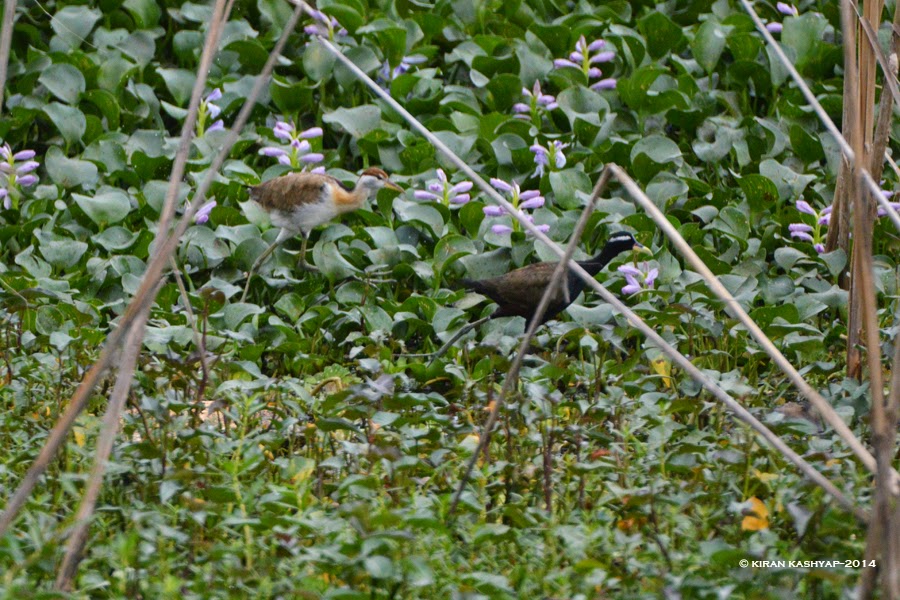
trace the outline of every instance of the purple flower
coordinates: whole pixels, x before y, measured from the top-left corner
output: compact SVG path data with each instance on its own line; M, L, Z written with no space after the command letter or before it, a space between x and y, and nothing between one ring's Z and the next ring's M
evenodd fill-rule
M218 203L214 200L213 200L206 203L199 209L195 215L194 220L195 224L202 224L206 223L209 219L210 214L212 210Z
M538 119L542 111L550 111L559 107L555 97L551 95L542 93L540 81L535 81L532 91L527 88L523 88L522 92L526 100L524 103L517 103L513 105L513 110L516 114L516 118L528 120L533 118Z
M4 209L18 209L18 202L22 194L22 188L33 186L38 182L38 177L34 172L40 164L34 160L36 154L34 150L24 150L14 153L8 143L0 146L0 158L5 162L0 162L0 197L3 201Z
M322 127L312 127L301 132L298 136L302 139L310 139L315 138L322 137L324 133Z
M794 16L798 16L799 12L797 8L791 5L784 2L779 2L775 5L778 11L785 15Z
M888 213L887 209L882 207L883 206L878 206L877 211L877 216L880 217L886 216ZM889 205L896 211L900 211L900 203L894 202Z
M615 89L617 85L617 80L614 78L605 78L591 85L590 88L595 91Z
M783 24L775 22L771 22L766 24L766 28L769 32L774 34L781 33L783 29Z
M820 243L816 243L815 245L814 243L814 249L818 252L816 253L821 254L825 252L825 248L824 244Z
M454 205L458 206L466 203L470 201L470 195L465 193L472 189L473 183L469 181L461 181L454 184L451 184L443 170L439 168L436 170L437 176L437 181L432 180L428 185L428 191L420 190L414 192L414 197L419 200L434 201L442 202L445 206Z
M18 175L23 175L32 171L38 167L40 163L30 160L15 168ZM33 152L32 150L28 152Z
M384 62L379 73L379 78L383 83L388 83L400 75L407 73L413 66L425 63L429 59L422 55L411 55L403 57L397 66L391 69L389 61Z
M342 27L335 17L330 17L321 11L315 10L311 13L315 21L311 24L304 27L304 32L308 35L319 35L330 38L329 40L334 41L335 35L342 36L348 35L347 30Z
M588 44L583 34L576 43L575 51L571 52L567 58L554 59L555 68L574 68L582 71L589 80L596 79L602 77L602 70L592 65L614 61L615 57L615 52L607 50L601 50L607 45L604 40L598 39ZM602 90L611 88L598 88Z
M556 68L561 68L570 67L580 69L580 65L577 64L570 60L566 59L554 59L553 63Z
M291 166L297 170L300 166L324 161L324 154L317 152L312 152L312 146L308 140L322 137L324 133L322 127L314 127L299 131L294 123L278 120L272 129L272 133L277 139L286 144L287 149L274 146L263 147L260 151L262 155L276 158L280 164Z
M511 233L513 230L512 228L506 225L500 224L491 225L491 229L493 233L500 235Z
M270 157L277 157L288 154L282 149L274 147L263 147L259 152L259 154Z
M790 236L794 238L813 243L816 241L811 234L813 231L813 227L806 224L798 223L789 225Z
M202 137L206 132L215 131L220 131L225 129L223 120L216 120L221 113L223 109L214 103L222 98L223 94L220 88L215 88L200 103L196 125L196 137ZM215 120L211 125L206 124L211 120Z
M537 166L534 174L538 177L543 176L547 167L551 167L551 154L553 158L552 164L556 167L548 170L558 170L563 168L566 164L566 158L562 150L569 145L556 141L550 142L547 147L542 146L536 142L529 149L536 154L534 161Z
M424 201L433 200L438 200L439 196L433 192L421 190L416 190L413 194L415 199Z
M818 216L818 213L813 209L809 203L803 200L798 200L796 203L796 209L802 213Z
M623 265L617 268L625 276L626 284L622 289L622 293L630 295L640 292L644 290L653 289L655 281L659 274L658 268L650 268L649 263L645 262L639 267L635 267L631 265Z
M491 178L490 182L492 186L501 191L508 192L512 192L514 188L511 185L504 181L500 180L496 178Z
M518 184L511 184L495 178L490 183L497 189L508 193L510 202L516 210L517 215L532 223L534 218L523 211L542 207L545 201L538 190L521 191ZM490 205L483 208L484 214L489 217L499 217L508 214L503 206ZM496 225L492 226L492 231L498 234L498 229L503 229L504 233L520 230L519 219L512 221L513 226L509 227L505 225L500 226ZM549 231L549 225L539 225L538 229L543 232Z

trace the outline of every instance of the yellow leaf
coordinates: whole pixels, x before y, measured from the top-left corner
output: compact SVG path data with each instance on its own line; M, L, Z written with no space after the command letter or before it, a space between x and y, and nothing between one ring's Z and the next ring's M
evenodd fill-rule
M768 517L769 513L764 503L756 497L751 497L749 501L751 505L750 509L744 511L744 516L741 527L743 531L757 531L769 528L769 524Z
M671 362L663 355L661 355L651 361L651 367L658 375L662 376L663 383L666 388L672 388L671 371Z
M85 434L83 429L79 427L75 427L73 431L76 444L80 447L84 447L86 438Z
M767 483L776 479L780 476L778 474L761 472L757 469L754 469L754 475L760 482Z

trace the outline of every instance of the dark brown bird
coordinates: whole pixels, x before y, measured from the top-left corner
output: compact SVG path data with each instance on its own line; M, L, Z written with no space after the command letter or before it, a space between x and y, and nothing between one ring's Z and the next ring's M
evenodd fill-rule
M553 274L558 262L542 262L520 268L498 277L481 280L459 280L462 286L488 297L498 304L498 308L490 315L465 326L432 355L431 363L447 351L455 342L473 328L493 318L512 316L520 316L526 319L527 327L530 323ZM619 254L629 250L650 253L648 249L636 241L631 233L619 232L611 235L600 253L591 259L576 262L590 274L594 276ZM560 286L547 308L541 322L543 324L557 315L571 304L586 285L584 281L572 272L568 272L565 287Z
M242 300L246 296L253 273L282 241L301 233L303 238L299 262L299 267L311 270L316 269L306 263L306 249L311 231L317 226L327 222L342 214L358 210L369 197L383 187L398 191L403 190L390 180L388 174L381 169L372 167L363 171L354 188L350 189L337 179L329 175L305 172L287 174L250 188L250 197L271 215L272 224L281 228L276 240L259 256L251 268Z
M460 280L463 286L488 297L498 304L498 308L487 318L511 316L522 316L530 323L558 263L554 262L542 262L519 268L499 277L481 280ZM637 242L630 233L621 232L611 235L601 252L593 258L585 261L577 261L590 275L594 276L619 254L629 250L649 252L644 246ZM587 284L573 272L568 272L565 288L560 286L547 308L541 323L550 320L570 305Z

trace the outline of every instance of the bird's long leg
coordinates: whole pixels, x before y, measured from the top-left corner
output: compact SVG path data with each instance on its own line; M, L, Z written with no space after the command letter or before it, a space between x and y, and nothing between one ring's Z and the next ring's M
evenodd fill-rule
M463 327L447 342L444 345L431 355L431 359L428 364L429 367L440 357L450 349L456 341L457 341L468 332L489 320L492 316L488 316L482 318Z
M303 231L303 239L298 267L301 269L309 271L318 271L319 269L313 265L307 263L306 258L307 247L309 238L311 231Z
M276 239L256 260L248 273L246 285L241 298L241 302L243 302L248 294L252 276L262 263L268 258L278 245L286 239L291 236L291 232L285 229L281 229Z
M436 351L431 353L413 354L404 354L403 357L432 357L429 366L435 360L441 356L457 341L464 335L476 327L484 323L490 319L492 315L491 315L468 324L464 326L448 341L440 348Z

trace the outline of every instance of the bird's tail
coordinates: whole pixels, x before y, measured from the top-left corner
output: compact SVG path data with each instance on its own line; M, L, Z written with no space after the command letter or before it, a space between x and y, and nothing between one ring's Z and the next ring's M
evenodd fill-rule
M454 289L465 289L473 291L483 294L484 288L480 281L462 278L457 280L454 285Z

